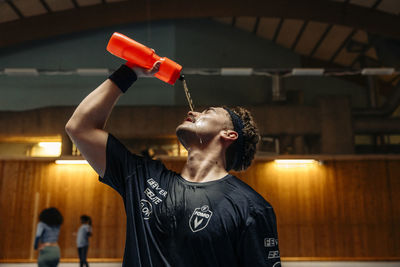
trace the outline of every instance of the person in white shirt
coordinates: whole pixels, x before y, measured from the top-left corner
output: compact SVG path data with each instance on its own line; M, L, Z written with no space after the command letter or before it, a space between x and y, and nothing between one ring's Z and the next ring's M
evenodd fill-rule
M82 215L80 218L81 222L82 225L80 227L78 231L77 238L77 243L78 253L80 261L80 267L86 266L87 267L89 266L87 260L87 255L89 244L89 238L92 234L92 228L91 226L92 222L90 217L86 215Z

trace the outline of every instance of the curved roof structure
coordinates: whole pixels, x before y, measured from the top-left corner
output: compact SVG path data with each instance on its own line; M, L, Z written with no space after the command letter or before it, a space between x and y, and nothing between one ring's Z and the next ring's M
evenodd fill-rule
M178 0L167 0L159 1L145 0L141 1L121 0L0 0L0 48L61 35L127 23L167 19L196 18L212 17L224 23L252 32L258 36L272 40L276 43L307 57L343 66L357 67L361 60L366 58L380 67L379 58L373 45L374 37L379 36L400 39L400 2L395 0L299 0L252 0L248 1L226 0L217 1L201 0L184 1Z

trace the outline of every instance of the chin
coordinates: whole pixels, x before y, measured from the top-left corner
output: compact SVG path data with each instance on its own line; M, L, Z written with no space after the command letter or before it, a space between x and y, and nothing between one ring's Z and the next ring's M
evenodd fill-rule
M177 126L176 130L176 134L179 138L179 135L183 134L184 135L191 132L195 133L194 124L192 123L185 122Z
M186 125L182 124L181 124L177 126L176 130L176 134L178 137L178 139L180 135L184 134L184 132L186 132L188 127Z
M176 135L181 143L187 150L190 146L189 144L196 138L196 134L190 126L185 124L180 124L176 129Z

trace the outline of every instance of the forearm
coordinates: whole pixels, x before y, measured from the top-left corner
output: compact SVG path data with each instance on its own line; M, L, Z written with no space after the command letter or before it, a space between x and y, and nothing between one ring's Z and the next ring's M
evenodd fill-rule
M35 251L37 249L38 249L39 244L39 240L40 238L39 237L35 237L34 246Z

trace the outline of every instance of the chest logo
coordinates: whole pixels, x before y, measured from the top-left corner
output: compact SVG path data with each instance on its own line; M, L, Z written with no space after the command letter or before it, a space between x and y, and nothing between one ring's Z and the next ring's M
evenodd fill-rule
M200 208L196 208L190 218L189 223L190 228L193 232L197 232L204 229L208 224L212 216L213 212L208 209L210 208L206 205L204 205Z

